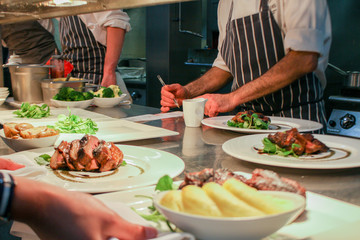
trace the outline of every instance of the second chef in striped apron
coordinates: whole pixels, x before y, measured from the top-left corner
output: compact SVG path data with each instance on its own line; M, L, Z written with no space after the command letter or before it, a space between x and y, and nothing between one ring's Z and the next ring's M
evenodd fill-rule
M127 93L127 98L131 101L130 95L117 67L124 41L125 33L131 30L129 21L130 19L126 13L121 10L115 10L74 16L62 17L59 22L60 36L62 47L62 54L64 58L73 64L74 68L71 73L73 77L88 79L92 80L96 84L107 87L111 85L118 85L123 93Z
M205 114L211 117L220 113L243 109L249 109L269 115L307 119L326 124L323 97L323 92L326 82L324 71L327 63L331 40L331 23L326 0L228 0L220 0L218 8L219 43L219 53L210 70L196 81L190 83L183 87L177 84L162 88L162 110L166 111L174 105L169 99L174 96L179 99L201 96L208 99L205 109ZM232 80L232 92L228 94L205 94L217 90Z

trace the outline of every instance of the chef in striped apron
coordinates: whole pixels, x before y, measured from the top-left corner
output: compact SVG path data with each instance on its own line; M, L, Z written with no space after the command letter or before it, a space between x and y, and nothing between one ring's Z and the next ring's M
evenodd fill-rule
M126 13L121 10L115 10L74 16L62 17L59 22L60 35L62 47L62 57L72 63L74 67L71 73L73 77L82 78L91 80L96 84L107 87L111 85L118 85L123 93L127 93L127 99L131 101L130 95L117 67L125 37L125 33L130 31L130 19Z
M219 53L210 70L200 78L183 87L178 84L169 85L162 88L162 110L167 111L175 105L171 98L183 99L201 96L208 99L205 108L205 114L211 117L220 113L243 110L252 110L269 115L297 118L312 120L326 124L323 97L323 92L326 82L324 73L327 63L331 39L331 31L330 18L326 0L220 0L218 10L219 42ZM226 85L232 79L232 92L228 94L206 94L215 91Z

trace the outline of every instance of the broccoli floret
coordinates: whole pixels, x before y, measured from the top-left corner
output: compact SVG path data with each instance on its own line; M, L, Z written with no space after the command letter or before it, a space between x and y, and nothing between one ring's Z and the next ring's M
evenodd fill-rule
M70 87L64 87L60 89L59 93L56 94L53 98L53 99L57 100L61 100L68 101L71 99L69 97L71 92L76 91L72 88Z
M94 98L94 94L91 92L84 92L83 95L85 99L86 100Z
M102 93L102 97L105 98L112 98L116 95L114 95L114 91L110 88L107 88L103 89Z
M71 93L70 91L69 97L71 101L80 101L85 100L85 98L83 94L83 93L76 91L72 91Z

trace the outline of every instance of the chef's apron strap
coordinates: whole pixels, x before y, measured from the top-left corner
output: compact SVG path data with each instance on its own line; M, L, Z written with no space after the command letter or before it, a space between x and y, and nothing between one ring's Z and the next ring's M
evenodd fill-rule
M268 11L269 9L268 4L268 0L261 0L260 7L259 8L259 12L264 11Z

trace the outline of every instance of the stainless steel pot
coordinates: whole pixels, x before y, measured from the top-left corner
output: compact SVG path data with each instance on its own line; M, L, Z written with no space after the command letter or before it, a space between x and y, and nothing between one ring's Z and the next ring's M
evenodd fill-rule
M346 87L351 87L360 88L360 72L356 71L345 71L337 67L330 63L328 63L328 66L335 71L340 74L345 78L344 85Z
M52 67L47 65L31 64L21 64L19 65L4 65L4 67L8 67L10 71L11 77L11 82L14 99L16 101L22 102L39 103L43 102L43 99L41 85L41 80L48 78L49 74L49 68Z

